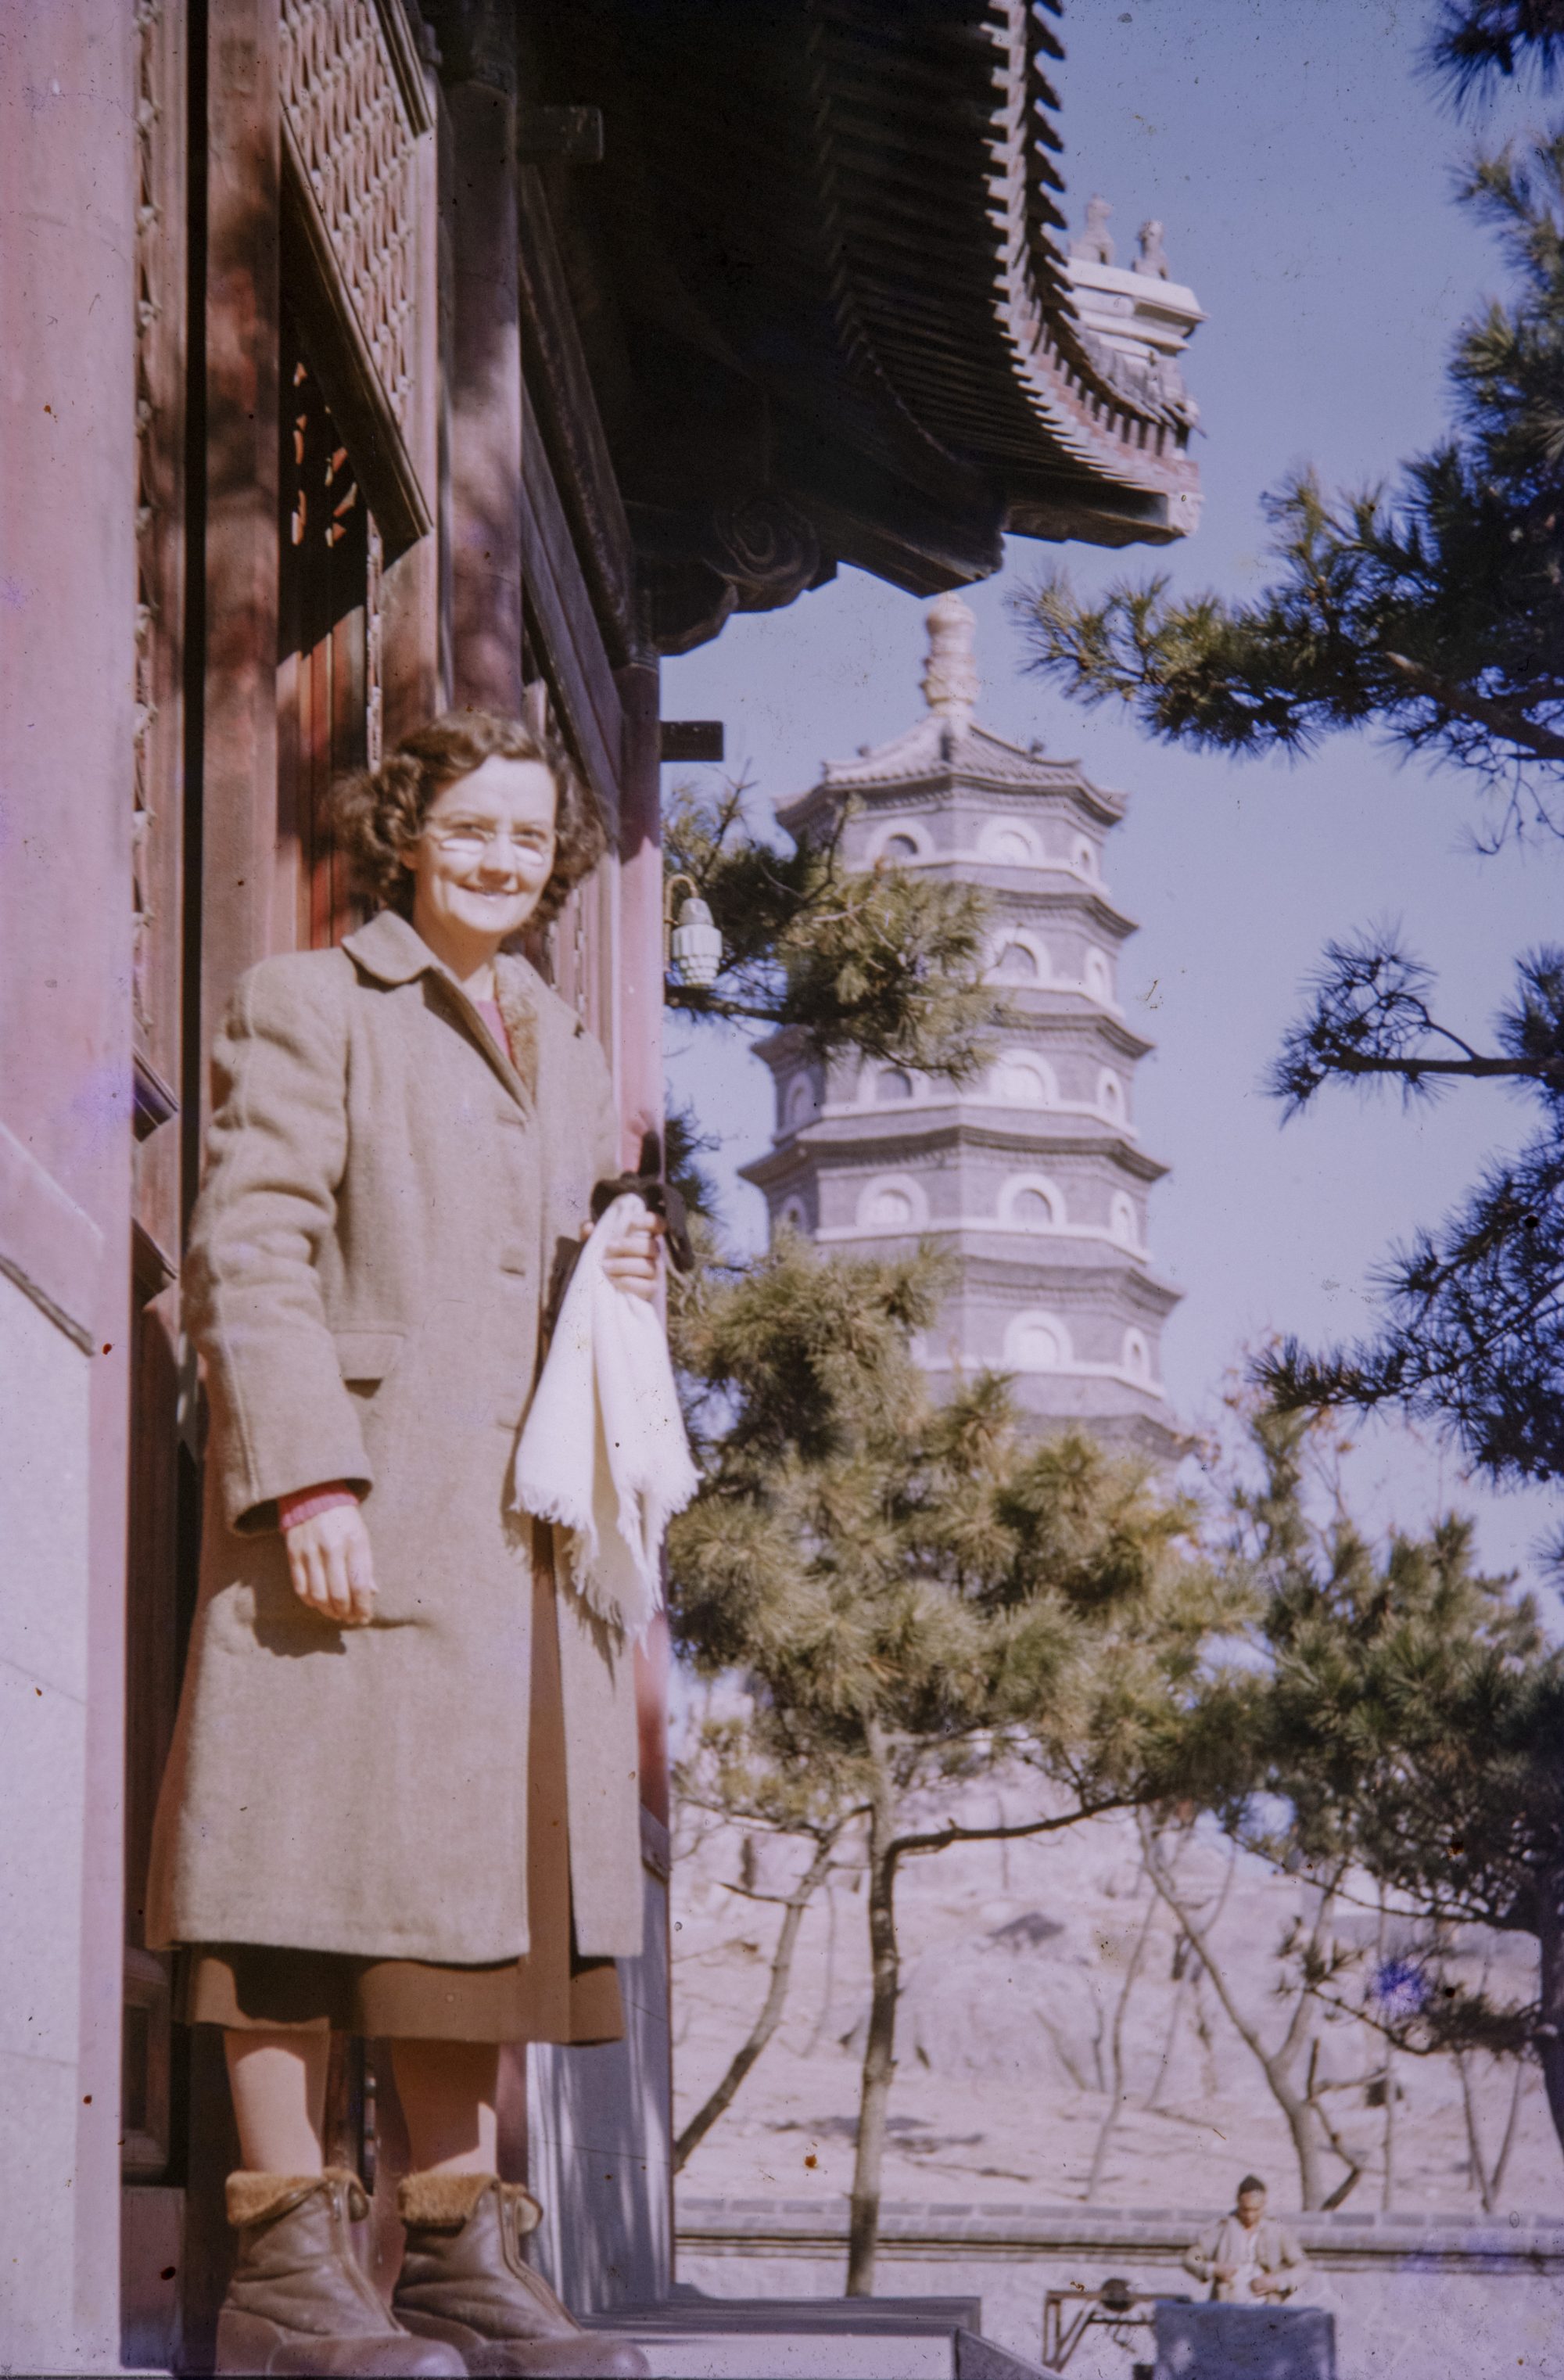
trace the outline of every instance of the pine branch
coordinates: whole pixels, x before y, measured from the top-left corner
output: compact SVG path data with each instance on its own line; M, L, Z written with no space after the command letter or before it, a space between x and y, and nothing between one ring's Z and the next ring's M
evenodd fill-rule
M1564 761L1564 735L1529 715L1518 701L1485 697L1469 686L1460 685L1399 653L1387 650L1384 659L1417 694L1437 703L1441 710L1481 726L1497 736L1540 759Z
M1009 1840L1064 1830L1092 1817L1133 1806L1129 1798L1115 1797L1078 1806L1066 1814L1025 1823L982 1828L965 1828L952 1822L937 1830L897 1838L889 1845L889 1855L897 1862L903 1857L940 1852L956 1842Z
M1485 1079L1505 1078L1549 1081L1564 1079L1564 1062L1557 1059L1531 1061L1478 1055L1457 1060L1425 1057L1388 1057L1363 1055L1349 1050L1332 1051L1323 1062L1332 1073L1353 1076L1392 1075L1414 1082L1425 1075Z
M1233 1995L1221 1961L1213 1953L1207 1931L1180 1895L1170 1876L1163 1869L1158 1851L1143 1827L1143 1848L1147 1874L1158 1894L1177 1920L1194 1948L1233 2028L1268 2075L1273 2056L1266 2049L1262 2036L1241 2010Z
M1551 88L1564 65L1564 0L1445 0L1439 22L1425 51L1425 67L1443 82L1459 110L1490 92L1496 79L1509 80L1530 69L1542 89Z
M665 1005L689 1014L754 1022L776 1027L790 1022L787 1003L781 997L766 1005L739 1001L704 988L670 984L666 988Z

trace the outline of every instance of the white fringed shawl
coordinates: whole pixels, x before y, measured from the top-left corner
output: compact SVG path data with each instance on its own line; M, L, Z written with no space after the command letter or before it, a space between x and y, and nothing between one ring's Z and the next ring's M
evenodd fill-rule
M651 1302L617 1289L603 1274L603 1252L626 1224L646 1212L640 1198L627 1193L607 1209L586 1244L567 1289L549 1354L516 1451L512 1487L513 1507L556 1524L564 1532L570 1578L589 1607L638 1641L662 1604L661 1552L668 1520L688 1503L698 1485L679 1407L663 1328Z

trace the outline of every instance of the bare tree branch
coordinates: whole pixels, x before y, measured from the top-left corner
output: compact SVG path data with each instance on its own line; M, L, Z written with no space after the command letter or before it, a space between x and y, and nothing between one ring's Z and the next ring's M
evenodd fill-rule
M778 2029L785 2006L798 1937L808 1903L831 1867L835 1837L819 1843L813 1860L793 1894L780 1902L785 1912L772 1961L767 1995L754 2025L709 2097L678 2134L673 2148L673 2171L680 2172L695 2149L721 2117ZM747 1898L778 1900L778 1896L754 1894L738 1886L729 1886Z

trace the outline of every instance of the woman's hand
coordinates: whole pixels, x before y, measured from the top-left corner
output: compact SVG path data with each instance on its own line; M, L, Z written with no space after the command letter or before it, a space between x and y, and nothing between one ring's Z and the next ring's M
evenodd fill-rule
M637 1217L624 1225L603 1251L603 1275L620 1290L650 1302L657 1294L660 1269L658 1240L665 1233L662 1220L642 1207ZM582 1238L590 1237L591 1225L583 1228Z
M371 1620L377 1589L370 1537L360 1507L356 1503L336 1505L299 1522L284 1533L293 1586L300 1600L337 1625L364 1625Z

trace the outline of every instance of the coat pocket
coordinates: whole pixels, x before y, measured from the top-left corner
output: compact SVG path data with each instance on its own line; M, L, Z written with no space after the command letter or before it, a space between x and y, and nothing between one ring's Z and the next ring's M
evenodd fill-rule
M400 1329L359 1329L333 1332L344 1381L372 1384L382 1381L394 1366L406 1336Z

